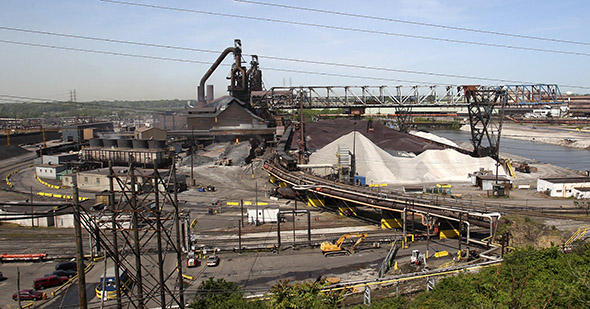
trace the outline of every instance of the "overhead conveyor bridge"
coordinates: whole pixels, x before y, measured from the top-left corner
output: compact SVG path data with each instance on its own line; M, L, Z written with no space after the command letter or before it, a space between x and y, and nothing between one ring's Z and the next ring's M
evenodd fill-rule
M298 171L289 171L267 160L264 165L264 169L273 176L293 186L295 190L307 191L316 194L376 209L397 212L401 213L405 228L408 211L422 218L422 224L431 225L431 218L445 219L467 225L468 236L469 240L469 229L471 225L489 229L490 235L494 234L501 215L497 212L485 212L475 209L460 209L452 206L421 199L389 193L377 192L366 188L334 182Z

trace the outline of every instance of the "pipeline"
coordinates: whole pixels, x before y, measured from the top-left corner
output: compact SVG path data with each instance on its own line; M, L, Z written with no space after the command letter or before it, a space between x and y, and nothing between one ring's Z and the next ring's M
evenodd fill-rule
M237 69L241 70L243 74L242 75L245 79L245 73L241 67L241 41L237 39L233 42L235 42L236 47L229 47L225 49L204 75L200 81L199 86L197 90L198 94L197 95L198 100L197 105L198 107L202 107L206 104L205 95L205 84L207 80L211 75L217 68L229 53L233 53L235 60L235 65L234 70ZM232 69L232 86L233 82L234 75Z

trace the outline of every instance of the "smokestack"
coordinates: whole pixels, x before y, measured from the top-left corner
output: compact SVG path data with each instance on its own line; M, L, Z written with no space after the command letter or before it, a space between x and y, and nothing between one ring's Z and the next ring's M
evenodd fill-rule
M214 85L207 85L207 88L206 101L208 104L212 102L214 99Z

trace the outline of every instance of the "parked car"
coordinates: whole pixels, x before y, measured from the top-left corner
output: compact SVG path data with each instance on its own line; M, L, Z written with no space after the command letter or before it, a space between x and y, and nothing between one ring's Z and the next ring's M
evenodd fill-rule
M52 276L35 279L34 282L33 287L38 290L52 287L61 285L69 280L67 277L59 276L52 275Z
M220 258L218 256L214 255L210 255L207 259L207 266L213 267L218 265L220 261Z
M21 301L22 300L43 300L47 298L46 293L32 289L27 289L19 291ZM17 292L12 295L13 300L18 300Z
M74 261L64 261L66 262L61 262L56 265L55 270L76 270L77 266L77 263Z
M78 272L74 269L72 269L67 270L56 270L49 274L45 275L45 277L54 276L66 277L70 278L76 275L77 273Z

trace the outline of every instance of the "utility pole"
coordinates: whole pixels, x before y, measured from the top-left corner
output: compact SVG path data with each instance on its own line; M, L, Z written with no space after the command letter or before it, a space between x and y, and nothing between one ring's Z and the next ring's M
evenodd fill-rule
M176 157L173 157L173 165L172 170L173 174L174 202L173 200L174 210L174 216L176 235L176 250L177 258L178 276L179 296L180 308L183 309L185 304L184 297L184 284L183 280L182 259L181 247L180 230L180 226L179 222L180 218L179 213L178 196L178 192L176 172Z
M136 185L136 181L135 177L133 159L130 155L130 171L129 171L131 186L131 207L133 212L132 219L132 223L134 246L135 259L136 269L137 291L138 308L142 308L144 307L142 274L141 267L142 267L141 260L140 243L139 232L138 211L137 206Z
M159 190L159 181L160 177L157 168L157 164L156 160L153 161L154 169L153 179L154 183L154 195L155 203L153 211L155 211L156 219L157 249L158 247L158 268L160 291L160 298L161 306L166 307L165 288L166 288L165 284L163 264L162 247L162 231L161 216Z
M19 309L23 307L21 305L20 290L20 269L21 268L17 267L17 295L18 307Z
M34 227L34 215L33 198L33 190L31 185L30 190L30 195L31 213L31 227Z
M77 183L77 179L73 184L74 192L74 205L75 237L77 253L76 256L77 264L78 286L79 306L83 309L87 309L87 302L86 287L84 269L84 265L83 244L81 226L81 216Z
M191 186L195 186L194 173L194 166L193 162L194 152L194 128L192 128L191 131Z
M353 182L354 185L354 178L356 171L356 146L355 148L356 140L356 120L353 124L353 153L351 162L352 166L352 171L351 171Z
M120 280L120 266L118 245L117 232L117 223L116 221L117 213L115 209L114 177L113 163L111 159L109 162L109 202L111 209L112 213L111 222L111 227L113 235L113 250L114 254L113 258L114 262L115 284L117 287L121 287ZM117 308L121 309L122 307L121 289L116 289Z

